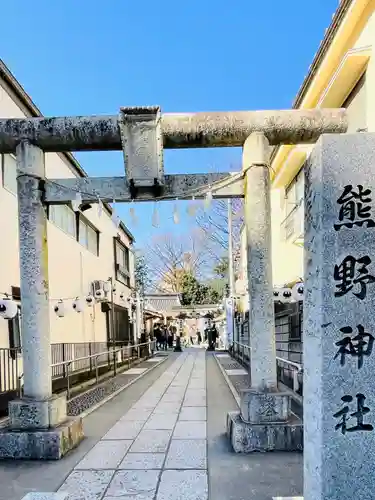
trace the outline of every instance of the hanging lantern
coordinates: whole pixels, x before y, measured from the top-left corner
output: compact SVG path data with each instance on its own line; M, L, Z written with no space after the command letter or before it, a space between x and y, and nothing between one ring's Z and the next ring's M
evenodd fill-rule
M304 296L304 284L303 282L299 282L295 284L292 289L292 297L296 302L301 301L303 300Z
M73 302L72 305L73 309L78 313L81 313L83 310L83 304L81 300L77 297Z
M105 298L105 294L104 290L100 289L99 289L95 291L95 299L98 300L103 300Z
M289 288L282 288L280 292L280 301L283 303L290 303L292 299L292 290Z
M17 315L18 311L18 306L16 302L10 298L5 298L0 300L0 317L1 317L8 320L12 319Z
M95 298L90 294L86 297L86 303L88 307L92 307L93 306L95 302Z
M59 300L55 306L54 309L54 311L58 317L64 317L65 315L65 308L63 300Z

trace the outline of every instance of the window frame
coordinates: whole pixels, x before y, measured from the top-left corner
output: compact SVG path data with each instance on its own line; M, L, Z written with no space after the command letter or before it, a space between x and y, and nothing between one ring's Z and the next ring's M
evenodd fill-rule
M52 205L52 204L48 206L48 213L47 211L48 220L67 235L76 240L77 241L78 234L77 231L76 214L71 208L68 204L60 204ZM54 211L55 207L58 208L64 207L69 211L70 211L74 218L73 224L74 230L74 235L61 225L50 217L52 217L52 212Z
M15 155L7 153L7 154L3 153L1 155L0 153L1 159L0 157L1 169L1 175L2 187L7 191L12 194L12 195L17 196L17 160ZM10 156L16 162L15 177L15 191L13 191L10 187L6 185L5 180L5 166L6 156Z
M123 243L119 237L114 237L114 259L115 275L115 279L129 288L131 287L130 280L130 249ZM125 267L118 261L117 252L118 247L124 251L125 261Z
M302 167L297 173L292 180L285 189L285 196L284 194L285 205L284 220L288 218L293 212L297 210L299 206L303 203L304 197L304 189L301 196L297 200L298 191L297 193L298 183L302 182L304 187L305 180L304 177L304 168ZM289 196L293 190L293 197L295 201L289 201Z
M85 218L81 212L76 212L76 226L77 238L77 242L87 250L94 255L98 257L100 248L100 232L86 217ZM92 251L89 247L89 242L88 233L87 229L91 229L96 235L96 252ZM86 228L86 235L87 245L81 243L80 238L80 223L84 224Z
M52 204L48 206L47 216L49 221L62 231L67 235L72 238L84 248L92 254L99 258L100 248L100 232L87 218L83 216L81 212L76 212L71 208L69 204L61 204L52 205ZM52 217L53 209L52 207L66 207L74 216L74 228L75 234L73 234L67 230L55 221ZM94 232L96 236L96 247L94 252L89 243L88 233L88 229ZM81 241L81 232L80 227L82 223L86 229L86 241L84 242Z

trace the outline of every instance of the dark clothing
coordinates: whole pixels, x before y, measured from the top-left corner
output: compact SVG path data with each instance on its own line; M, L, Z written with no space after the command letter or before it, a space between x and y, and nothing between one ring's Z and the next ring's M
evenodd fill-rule
M215 350L217 338L218 338L218 332L215 325L209 329L208 330L208 350Z

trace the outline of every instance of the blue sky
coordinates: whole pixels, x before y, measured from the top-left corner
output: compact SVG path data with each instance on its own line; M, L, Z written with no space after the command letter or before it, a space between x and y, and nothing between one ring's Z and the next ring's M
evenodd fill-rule
M164 112L186 112L223 110L281 109L290 107L335 10L339 0L317 0L306 2L299 0L238 1L208 0L181 2L166 0L103 0L32 0L14 0L1 3L1 57L45 115L117 114L120 106L159 104ZM240 150L231 148L220 149L165 151L165 169L167 173L218 171L240 163ZM139 222L135 227L129 217L129 206L117 205L118 212L135 236L140 248L154 236L176 230L185 233L194 222L185 213L185 203L181 203L181 223L177 226L172 223L172 204L163 202L159 208L161 224L156 230L151 224L153 204L149 203L135 206ZM76 154L85 170L92 176L109 175L123 175L122 152Z

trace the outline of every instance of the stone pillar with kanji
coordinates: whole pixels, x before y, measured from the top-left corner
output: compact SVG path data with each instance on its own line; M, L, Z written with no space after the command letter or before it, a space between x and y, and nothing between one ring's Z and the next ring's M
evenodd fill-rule
M328 500L374 499L373 467L375 452L375 351L374 347L375 327L375 134L324 135L318 141L305 167L305 290L304 313L304 500Z

